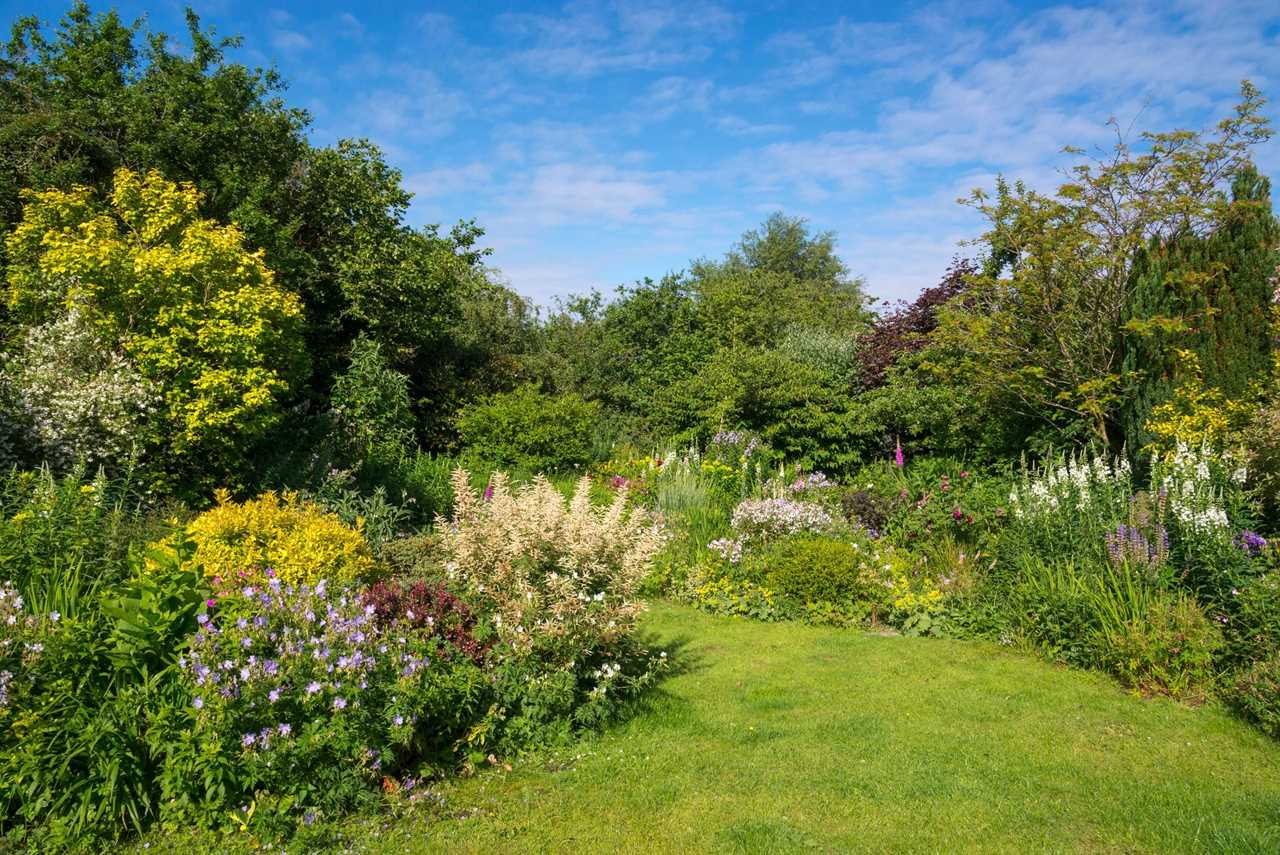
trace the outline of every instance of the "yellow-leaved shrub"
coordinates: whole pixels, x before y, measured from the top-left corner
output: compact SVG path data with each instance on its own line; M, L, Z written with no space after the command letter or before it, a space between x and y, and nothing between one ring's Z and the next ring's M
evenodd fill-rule
M224 490L216 493L217 505L193 520L186 529L197 547L196 557L203 566L206 576L232 579L243 572L255 577L270 568L284 583L313 583L320 580L349 581L370 575L374 569L374 561L360 527L349 527L335 515L310 502L301 501L296 493L265 492L256 499L235 503Z

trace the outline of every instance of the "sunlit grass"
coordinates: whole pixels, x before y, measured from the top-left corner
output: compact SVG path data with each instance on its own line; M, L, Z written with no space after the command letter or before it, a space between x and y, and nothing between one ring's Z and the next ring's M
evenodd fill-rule
M438 788L446 803L441 816L353 822L350 828L359 851L592 852L788 851L945 852L1273 852L1280 849L1280 748L1217 708L1198 709L1127 695L1102 676L1061 669L984 644L878 636L791 624L766 624L707 616L674 606L657 606L646 622L655 637L675 646L687 670L671 678L641 713L612 732L565 749L517 761L512 772L490 772Z

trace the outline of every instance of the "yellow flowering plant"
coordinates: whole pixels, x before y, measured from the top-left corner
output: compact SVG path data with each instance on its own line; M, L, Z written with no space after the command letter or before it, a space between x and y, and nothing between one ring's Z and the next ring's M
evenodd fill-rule
M31 329L56 323L74 312L108 348L116 349L145 382L157 388L161 402L147 439L164 450L174 463L193 471L234 476L250 443L279 420L281 399L305 372L307 358L301 338L302 304L297 296L278 285L261 252L248 250L241 229L200 217L201 194L191 185L171 183L155 170L145 174L119 169L107 200L99 200L87 186L25 193L24 219L6 239L9 311Z
M217 505L192 521L187 528L206 576L232 580L242 575L257 578L269 568L284 582L293 584L312 583L322 580L351 581L369 576L376 568L362 529L362 519L353 527L347 526L335 515L314 504L300 500L297 494L268 492L248 502L233 502L225 490L216 493Z
M1220 389L1204 385L1203 373L1196 353L1186 350L1177 350L1178 368L1184 378L1169 400L1153 408L1144 428L1154 437L1144 451L1158 458L1170 457L1175 453L1180 443L1192 447L1206 446L1222 451L1235 440L1246 427L1255 409L1246 400L1228 400Z

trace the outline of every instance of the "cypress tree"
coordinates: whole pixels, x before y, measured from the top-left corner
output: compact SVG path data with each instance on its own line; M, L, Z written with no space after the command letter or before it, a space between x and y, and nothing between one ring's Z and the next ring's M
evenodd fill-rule
M1129 306L1126 321L1123 372L1128 382L1119 420L1135 471L1144 471L1141 450L1152 440L1144 427L1152 409L1168 399L1176 385L1174 349L1185 349L1197 354L1206 386L1219 388L1228 399L1246 395L1252 382L1265 378L1271 365L1270 309L1280 236L1280 227L1272 213L1269 181L1250 164L1241 169L1232 183L1232 199L1221 221L1207 237L1186 233L1161 242L1154 239L1136 254L1132 268Z

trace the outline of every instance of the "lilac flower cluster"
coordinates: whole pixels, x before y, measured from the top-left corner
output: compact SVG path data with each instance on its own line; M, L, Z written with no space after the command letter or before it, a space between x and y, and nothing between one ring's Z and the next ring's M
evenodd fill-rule
M1105 538L1106 547L1111 561L1116 564L1135 564L1145 566L1156 566L1162 563L1168 555L1169 547L1169 540L1167 532L1163 527L1158 527L1155 543L1136 527L1120 523L1114 531L1106 533Z
M227 742L235 741L247 752L269 751L291 742L302 723L335 722L341 716L358 718L341 726L345 733L367 731L369 742L412 721L413 697L426 675L434 639L409 627L381 628L374 619L374 606L363 604L355 590L330 591L323 580L314 586L291 586L271 577L266 585L250 585L217 597L215 615L199 615L200 626L181 664L191 680L197 723L218 730Z
M36 618L25 613L23 597L10 582L0 583L0 709L8 705L11 687L25 669L43 650L43 644L36 639L38 628ZM51 621L57 621L57 612L50 614Z
M708 544L708 548L719 555L723 560L736 564L740 562L744 545L743 538L721 538L712 541Z
M1243 530L1235 536L1234 543L1240 550L1245 552L1252 557L1258 556L1267 545L1268 541L1257 533L1250 530Z
M827 511L817 504L784 498L750 499L740 502L732 514L731 523L735 531L749 539L767 540L782 536L804 532L818 532L828 529L833 523L833 519Z
M729 431L721 430L714 435L710 444L713 450L735 448L739 449L739 456L744 461L749 459L761 447L759 439L756 435L748 431L731 430Z
M839 486L821 471L807 474L797 478L787 486L787 491L794 495L836 487Z

